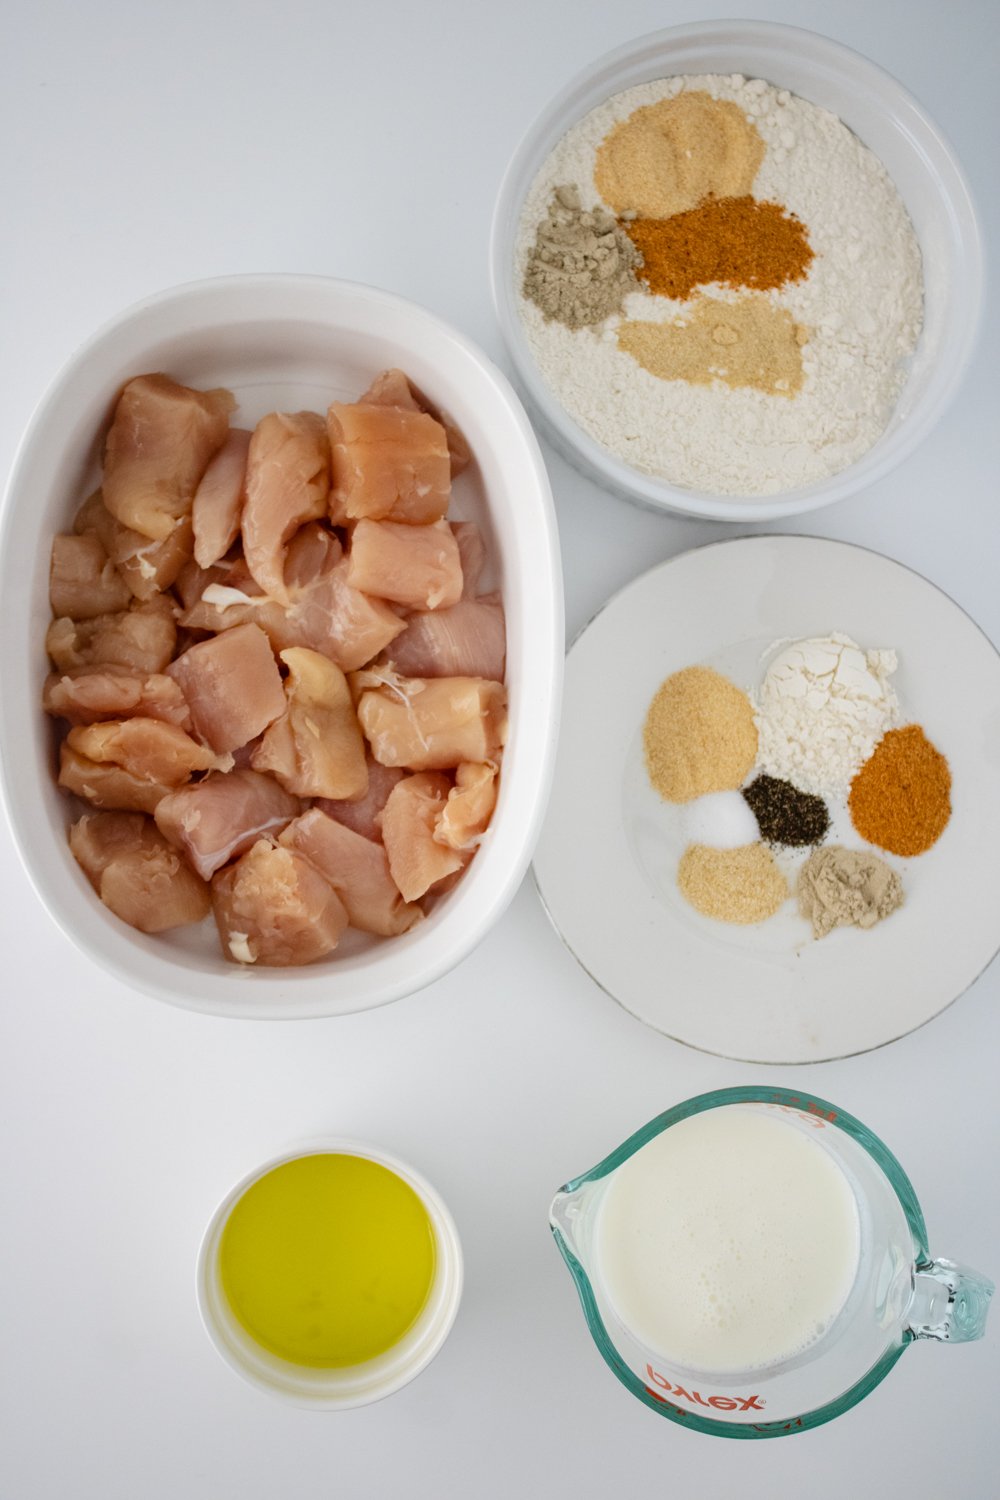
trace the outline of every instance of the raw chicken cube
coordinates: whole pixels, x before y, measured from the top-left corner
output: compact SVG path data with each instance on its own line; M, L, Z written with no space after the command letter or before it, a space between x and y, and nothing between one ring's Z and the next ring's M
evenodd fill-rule
M211 889L213 908L225 956L235 962L268 966L295 966L311 963L334 950L347 923L347 912L330 884L301 855L261 839L236 864L214 876Z
M434 839L454 850L471 850L479 843L488 825L495 806L497 794L496 781L498 770L497 764L488 762L479 764L463 763L456 769L455 782L434 828Z
M451 523L452 530L458 545L463 576L463 598L470 599L476 597L480 577L484 567L486 554L485 545L480 529L475 522L456 521Z
M76 621L87 620L126 608L131 598L128 587L115 568L99 538L95 535L57 535L53 541L50 568L50 602L54 616L64 616Z
M314 808L290 823L280 836L280 843L304 856L335 889L346 907L350 923L355 928L384 936L397 935L411 928L423 915L419 907L405 902L390 874L385 852L382 846L356 833Z
M357 719L349 687L342 671L328 658L307 648L297 647L279 653L289 672L283 687L287 698L287 711L267 729L250 762L255 770L272 773L287 791L303 797L351 798L365 795L368 778L364 740Z
M256 624L246 623L191 647L169 665L168 673L178 681L189 704L196 733L218 752L233 750L247 743L284 712L285 700L280 674L266 636Z
M449 452L451 478L455 478L471 461L471 454L465 439L455 426L412 383L402 370L392 367L378 375L366 393L358 399L362 403L402 407L427 413L442 424L446 434Z
M58 784L62 789L87 801L97 808L152 813L162 798L172 789L165 784L151 781L112 763L98 763L79 753L64 742L60 749L60 766Z
M434 884L461 869L466 860L462 855L436 841L434 835L436 825L444 810L451 786L449 779L436 771L406 777L392 790L384 808L382 820L382 836L391 875L404 898L416 902Z
M80 535L98 536L133 597L146 601L170 587L191 557L193 543L191 522L188 517L181 518L163 540L154 541L123 525L106 509L101 491L96 491L83 505L75 518L74 529Z
M430 678L460 676L478 677L501 682L505 669L505 618L498 594L474 599L464 598L451 608L411 615L404 630L394 640L387 654L398 672L407 676Z
M163 797L157 806L155 814L157 827L170 843L180 849L200 876L207 880L218 869L236 855L241 854L264 835L277 834L301 811L301 803L270 777L248 769L236 769L227 773L213 772L200 781Z
M83 815L69 832L70 848L105 905L128 924L150 934L202 920L210 910L209 886L189 868L148 819L134 813L104 812Z
M171 661L177 638L173 606L166 596L158 596L146 602L133 601L127 610L95 617L91 620L78 622L62 617L53 621L46 635L46 649L57 669L63 671L87 665L118 665L149 673L159 673Z
M354 588L413 609L432 610L453 605L462 597L463 577L458 544L446 520L422 527L362 518L355 526L352 537L347 579Z
M352 689L359 691L358 718L376 759L389 766L401 766L414 770L440 770L453 768L465 761L496 760L506 737L506 691L499 682L467 677L429 679L407 678L370 671L353 674Z
M43 708L49 714L66 719L72 724L90 724L100 720L121 719L138 715L165 721L189 731L192 726L187 702L178 684L165 674L140 672L116 665L75 667L62 674L52 674L47 678L43 692Z
M381 820L383 808L391 790L406 773L401 769L385 767L368 754L367 760L368 790L362 798L352 800L318 799L315 805L328 815L347 827L369 839L377 842L381 840Z
M332 517L387 519L413 524L428 524L444 517L450 497L450 465L446 435L441 424L422 412L391 406L333 403L328 413L333 478Z
M239 534L244 501L248 451L251 437L249 430L231 429L223 445L213 456L194 494L191 516L194 544L194 559L200 568L207 569L225 555Z
M200 392L181 386L163 374L150 374L131 380L122 392L106 442L103 483L104 502L111 514L126 526L154 540L165 540L179 519L190 514L194 493L214 453L221 447L228 433L228 418L236 404L228 391Z
M93 763L115 765L138 778L153 783L176 787L187 781L194 772L217 768L220 762L211 750L197 742L175 725L153 718L133 717L71 728L66 739L67 746Z
M250 441L246 472L246 495L241 524L245 561L261 590L283 604L288 598L284 577L287 542L304 523L327 514L330 485L330 446L324 421L316 412L302 412L294 414L270 413L257 426Z

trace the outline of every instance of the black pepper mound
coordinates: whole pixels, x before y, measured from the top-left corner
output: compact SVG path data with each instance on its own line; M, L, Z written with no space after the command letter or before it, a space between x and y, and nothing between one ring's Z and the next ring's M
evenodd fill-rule
M825 838L830 826L829 814L822 798L800 790L787 781L767 775L760 775L741 793L756 817L762 839L771 846L804 847L818 844Z

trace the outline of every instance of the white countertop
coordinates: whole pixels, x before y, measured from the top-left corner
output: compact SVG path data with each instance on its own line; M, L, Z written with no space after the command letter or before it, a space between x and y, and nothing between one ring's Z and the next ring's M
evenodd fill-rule
M924 1206L933 1251L1000 1273L999 966L928 1027L876 1053L810 1068L753 1068L698 1054L646 1030L592 985L552 932L529 880L481 950L429 991L370 1014L303 1024L229 1022L182 1012L126 991L73 951L32 895L4 827L0 835L2 1006L0 1010L0 1495L5 1500L255 1500L289 1497L667 1495L989 1497L997 1492L1000 1311L984 1342L951 1350L923 1343L850 1415L792 1442L724 1443L659 1420L618 1385L595 1351L546 1223L551 1193L667 1105L705 1089L759 1080L813 1090L862 1117L902 1159ZM452 319L506 367L488 293L486 257L491 207L505 162L532 116L568 77L599 53L645 30L714 13L697 0L678 13L647 0L584 7L570 0L361 5L295 0L284 5L38 1L9 15L0 60L3 232L0 248L0 476L43 387L80 340L121 307L172 283L236 271L285 270L338 275L389 287ZM315 1415L276 1404L232 1377L201 1332L193 1294L198 1238L217 1201L243 1172L291 1141L326 1132L367 1138L410 1160L446 1197L465 1243L467 1286L455 1330L434 1364L406 1390L371 1409ZM915 455L874 489L791 529L863 543L926 573L999 641L997 323L994 314L957 402ZM995 246L996 55L1000 14L993 0L805 0L759 4L750 13L816 28L868 54L912 89L958 148ZM729 530L658 517L603 494L547 451L562 531L570 636L610 593L648 565Z

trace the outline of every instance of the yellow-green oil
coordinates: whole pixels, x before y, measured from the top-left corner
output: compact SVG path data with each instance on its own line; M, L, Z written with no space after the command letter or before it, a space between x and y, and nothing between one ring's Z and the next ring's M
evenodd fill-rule
M312 1367L341 1368L370 1360L396 1344L414 1324L427 1300L435 1273L435 1233L428 1213L418 1194L394 1172L375 1161L348 1154L318 1152L276 1166L252 1184L234 1205L221 1236L219 1262L222 1287L235 1318L256 1342L285 1360Z

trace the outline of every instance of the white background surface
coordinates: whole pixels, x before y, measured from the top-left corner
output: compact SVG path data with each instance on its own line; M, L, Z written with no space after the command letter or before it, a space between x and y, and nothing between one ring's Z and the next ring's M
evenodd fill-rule
M594 988L551 931L529 882L480 951L430 991L371 1014L321 1022L261 1025L188 1015L125 991L77 957L34 899L3 829L0 851L0 1025L0 1495L3 1500L266 1500L273 1496L603 1496L610 1494L897 1496L983 1500L997 1493L1000 1316L984 1343L956 1349L917 1344L873 1396L840 1421L791 1441L725 1444L659 1420L619 1387L594 1350L545 1222L551 1193L664 1106L704 1089L759 1080L812 1089L859 1115L901 1156L925 1207L933 1251L1000 1272L999 968L925 1029L878 1053L806 1069L755 1069L696 1054L646 1030ZM0 471L5 472L35 400L74 345L123 305L172 283L230 271L285 270L343 275L389 287L449 317L504 364L487 291L486 256L491 205L507 158L532 116L577 68L633 34L714 13L697 2L675 11L652 0L352 3L50 3L9 10L0 57ZM323 1416L276 1405L235 1379L211 1350L197 1320L192 1284L199 1235L217 1201L241 1173L290 1141L326 1131L366 1137L411 1160L445 1195L464 1239L468 1283L455 1331L434 1365L408 1389L374 1408ZM959 401L915 456L875 489L794 528L865 543L927 573L999 640L996 319L989 322ZM958 147L995 245L996 64L1000 14L993 0L847 0L760 4L745 13L814 27L867 53L912 89ZM570 636L612 591L648 565L724 531L642 513L606 495L551 458L565 559Z

